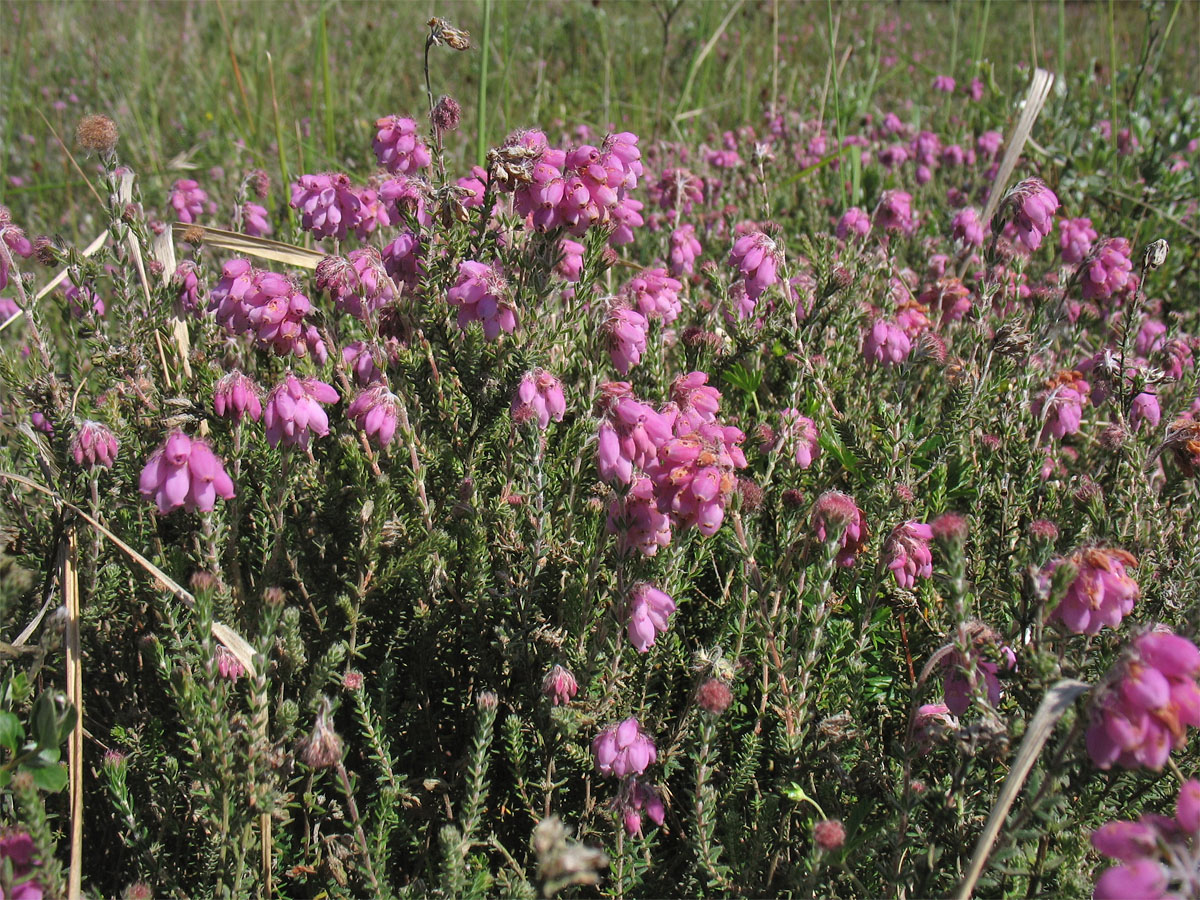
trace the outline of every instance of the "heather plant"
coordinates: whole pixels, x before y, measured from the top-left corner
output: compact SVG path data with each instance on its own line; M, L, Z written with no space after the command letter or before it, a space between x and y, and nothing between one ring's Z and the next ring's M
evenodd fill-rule
M1196 891L1200 404L1195 217L1196 108L1162 49L1180 13L1150 8L1138 65L1109 72L1108 131L1096 121L1084 76L1059 71L1056 91L1024 93L1028 72L958 48L942 60L883 8L828 9L826 93L814 100L776 81L732 123L692 114L709 54L751 54L737 3L684 71L680 107L645 123L523 120L494 135L456 87L463 59L491 55L453 16L428 19L423 45L389 44L421 73L401 97L372 96L339 144L331 120L293 146L275 114L276 173L232 150L219 177L138 164L137 115L88 115L61 148L94 191L71 208L72 234L17 193L0 212L0 519L4 648L0 677L0 890L10 895L577 896L1185 896ZM868 68L843 70L834 46L861 25ZM660 5L663 79L680 29L677 4ZM768 47L786 59L795 50L775 11ZM922 84L905 105L880 83Z

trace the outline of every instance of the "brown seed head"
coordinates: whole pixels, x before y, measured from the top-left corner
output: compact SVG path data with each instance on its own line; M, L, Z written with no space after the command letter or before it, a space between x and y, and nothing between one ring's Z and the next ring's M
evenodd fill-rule
M115 149L119 136L116 124L107 116L92 114L81 119L76 128L76 141L79 146L86 151L106 155L111 154Z

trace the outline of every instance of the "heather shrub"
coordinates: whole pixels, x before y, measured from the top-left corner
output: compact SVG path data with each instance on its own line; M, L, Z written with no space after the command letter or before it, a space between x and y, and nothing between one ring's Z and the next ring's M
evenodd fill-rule
M1196 97L1168 79L1150 36L1120 121L1094 123L1083 74L1062 73L1028 140L1014 125L1029 73L1015 69L1007 96L985 63L938 68L916 103L878 108L866 83L840 83L834 111L779 90L732 130L654 132L528 121L468 159L475 137L449 74L473 40L448 20L432 18L422 52L424 85L397 108L360 109L353 141L301 169L162 179L125 154L126 121L84 117L71 150L97 194L70 236L15 199L0 210L0 510L4 650L0 673L0 891L16 896L99 895L471 896L872 895L1192 896L1197 852L1200 394L1195 221ZM900 20L870 16L874 73L896 70Z

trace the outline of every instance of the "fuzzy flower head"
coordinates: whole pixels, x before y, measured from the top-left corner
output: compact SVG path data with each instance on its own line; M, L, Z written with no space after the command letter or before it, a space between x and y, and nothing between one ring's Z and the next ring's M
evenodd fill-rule
M98 466L111 468L118 452L118 440L108 427L98 422L87 420L82 423L75 433L71 446L71 453L77 465L90 470Z
M298 181L291 185L291 206L301 212L301 227L318 238L332 237L342 242L358 224L361 203L347 176L340 173L302 174Z
M1038 249L1044 236L1050 233L1054 223L1053 216L1059 206L1059 199L1040 179L1032 178L1020 182L1010 189L1001 202L1001 209L1010 216L1016 228L1020 244L1031 252Z
M511 414L515 421L525 418L535 419L542 430L548 428L550 421L562 422L565 414L566 406L562 383L551 374L540 368L536 368L523 376L511 406Z
M754 304L767 288L778 281L777 271L780 264L780 255L776 242L762 232L755 230L747 233L738 238L733 245L729 261L731 265L737 268L744 280L747 299Z
M1094 764L1105 770L1116 764L1125 768L1145 767L1158 771L1162 769L1173 750L1186 746L1188 728L1200 727L1200 688L1196 680L1200 672L1200 650L1189 640L1165 630L1155 630L1135 638L1129 652L1116 664L1106 680L1107 687L1097 696L1090 725L1086 734L1086 744Z
M329 434L328 417L321 404L336 403L340 397L333 387L315 378L299 379L289 373L282 384L273 389L268 396L263 415L268 443L273 447L282 444L306 449L311 434L321 437Z
M231 499L234 495L234 486L221 461L203 440L191 438L179 430L170 434L159 448L152 454L142 471L139 482L139 490L143 497L154 500L160 514L164 515L181 507L187 512L213 510L216 498Z
M459 273L454 287L449 290L447 297L448 302L458 309L458 325L464 332L472 322L478 321L482 324L485 337L490 341L496 341L502 333L512 333L517 325L516 313L511 303L509 286L499 267L475 261L465 261L459 264Z
M1132 289L1136 286L1136 278L1133 274L1129 242L1124 238L1108 238L1096 243L1081 264L1080 281L1084 300L1106 299Z
M930 545L934 535L930 525L910 520L894 529L885 543L884 552L887 568L891 570L900 588L911 589L915 586L917 577L928 578L932 577L932 558Z
M853 566L857 555L865 544L867 535L863 513L849 495L835 491L829 491L821 495L813 509L812 526L817 540L822 543L832 543L836 545L835 558L838 565L844 567Z
M628 613L627 632L631 643L639 653L645 653L654 644L657 635L665 632L669 625L669 618L676 608L674 601L665 593L656 587L646 583L638 583L632 590L628 603Z
M591 744L598 771L604 775L611 775L622 778L644 774L647 767L657 761L657 752L653 739L643 730L636 717L630 717L618 724L610 726L599 733Z
M400 399L382 383L376 383L358 393L347 409L347 414L366 435L380 447L387 446L393 438L399 423Z
M393 116L387 116L377 120L375 126L377 130L372 142L373 149L380 165L392 173L405 173L414 172L427 168L431 165L430 153L418 135L416 122L412 118Z

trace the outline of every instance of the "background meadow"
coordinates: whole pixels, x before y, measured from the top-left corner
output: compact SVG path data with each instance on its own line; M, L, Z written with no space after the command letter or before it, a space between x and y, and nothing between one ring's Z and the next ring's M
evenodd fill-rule
M1200 280L1197 270L1198 7L1183 2L806 4L760 2L11 3L2 10L0 205L0 877L2 896L1028 896L1200 896L1199 616ZM1039 67L1055 75L1045 95L1028 94Z

